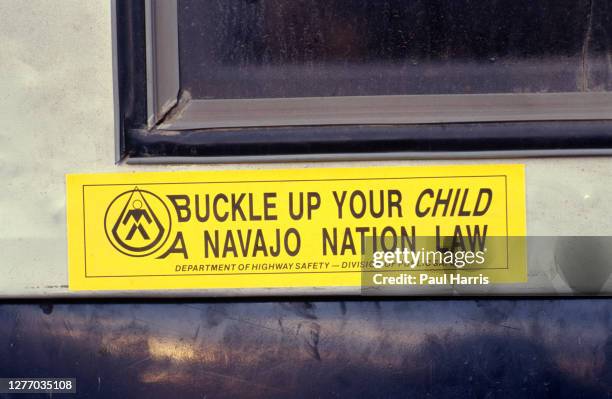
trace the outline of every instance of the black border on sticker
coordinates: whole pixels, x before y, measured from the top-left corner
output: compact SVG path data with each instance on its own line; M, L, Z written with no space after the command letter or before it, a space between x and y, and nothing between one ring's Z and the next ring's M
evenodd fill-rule
M83 234L85 279L98 278L127 278L150 277L175 277L198 276L219 276L230 275L235 276L258 275L266 275L287 274L283 272L234 273L198 273L147 275L131 275L91 276L87 274L86 230L85 191L86 187L132 186L173 185L206 184L235 184L258 183L283 183L306 182L349 181L390 180L434 179L471 178L504 178L506 218L506 267L502 268L478 268L470 269L470 271L483 270L509 270L509 248L508 205L507 175L481 175L463 176L460 175L456 176L424 176L402 177L363 178L311 179L281 180L239 181L227 181L179 182L149 183L122 183L100 184L82 184L83 208ZM311 272L305 271L301 271L291 272L291 274L326 274L349 273L366 273L377 272L373 270L360 271L348 270L346 271L315 271ZM405 270L388 270L388 272L399 272ZM442 271L454 269L439 269Z

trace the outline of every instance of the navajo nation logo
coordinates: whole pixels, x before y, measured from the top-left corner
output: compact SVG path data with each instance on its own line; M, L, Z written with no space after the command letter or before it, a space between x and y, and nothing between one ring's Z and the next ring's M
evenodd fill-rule
M132 190L124 192L115 197L106 210L104 221L104 225L107 238L114 248L123 254L134 257L141 257L153 254L163 246L169 237L171 228L171 219L169 210L161 198L154 193L134 187Z

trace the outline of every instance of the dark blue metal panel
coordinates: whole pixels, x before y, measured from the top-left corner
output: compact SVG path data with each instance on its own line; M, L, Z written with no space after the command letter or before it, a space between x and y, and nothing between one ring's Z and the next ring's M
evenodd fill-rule
M95 398L124 397L168 398L265 397L431 397L518 398L541 397L612 397L612 301L603 299L555 300L398 300L394 301L262 302L103 303L73 304L7 304L0 306L0 377L77 377L78 396Z

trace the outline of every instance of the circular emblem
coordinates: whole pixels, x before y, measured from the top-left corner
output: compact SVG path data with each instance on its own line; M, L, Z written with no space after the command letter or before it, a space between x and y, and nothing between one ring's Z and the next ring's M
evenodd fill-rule
M106 210L104 221L105 232L109 241L114 248L125 255L136 257L142 257L152 254L160 249L165 243L170 235L171 225L171 219L169 209L160 197L151 192L136 187L132 190L124 192L115 197Z

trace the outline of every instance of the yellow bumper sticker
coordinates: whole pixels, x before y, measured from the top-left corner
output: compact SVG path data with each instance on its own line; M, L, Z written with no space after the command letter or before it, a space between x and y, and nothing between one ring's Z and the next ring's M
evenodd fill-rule
M511 247L510 239L526 235L524 165L470 165L464 166L391 167L148 173L86 174L67 175L67 210L69 261L69 286L71 290L124 290L337 287L358 287L364 285L363 276L377 274L385 260L399 260L403 248L408 247L411 252L427 249L453 252L486 250L487 242L505 242L487 262L461 266L462 278L466 276L471 280L445 279L443 283L472 284L515 283L526 281L527 271L524 248ZM426 285L436 283L436 273L449 268L440 267L439 261L408 264L405 271L417 277L403 279L403 284ZM460 271L451 267L454 276Z

